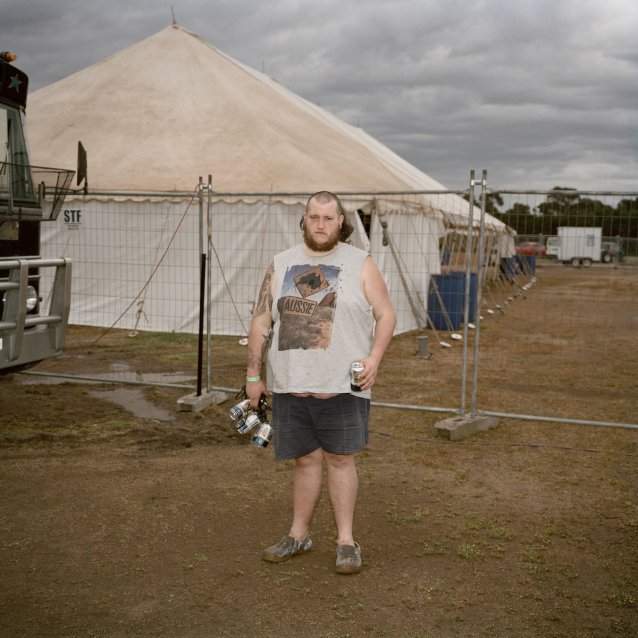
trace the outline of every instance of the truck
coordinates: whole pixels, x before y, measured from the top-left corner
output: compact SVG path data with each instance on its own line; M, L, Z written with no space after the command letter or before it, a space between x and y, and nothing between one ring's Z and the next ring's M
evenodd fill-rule
M564 227L558 227L557 234L558 240L557 259L566 264L571 264L572 266L587 267L591 266L593 262L600 262L601 255L602 227L576 227L566 226Z
M545 243L546 249L545 254L548 259L553 259L553 260L557 259L558 255L558 244L559 244L557 236L549 236L546 240L546 245Z
M64 169L37 167L30 165L24 131L28 86L28 76L12 64L16 58L13 53L0 51L0 374L30 366L39 361L58 355L63 351L70 308L72 266L70 260L63 258L43 258L40 254L40 228L42 223L56 219L75 172Z

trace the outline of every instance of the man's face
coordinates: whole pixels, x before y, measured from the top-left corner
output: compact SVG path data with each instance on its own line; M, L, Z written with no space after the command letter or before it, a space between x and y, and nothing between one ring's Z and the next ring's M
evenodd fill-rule
M312 250L316 252L327 252L332 250L339 242L341 225L343 221L343 216L337 214L337 203L333 201L325 204L312 200L309 204L307 212L304 214L303 235L305 244Z

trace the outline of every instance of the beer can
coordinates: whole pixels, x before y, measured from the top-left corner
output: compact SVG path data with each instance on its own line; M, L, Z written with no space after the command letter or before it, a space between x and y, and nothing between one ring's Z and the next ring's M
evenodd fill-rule
M356 362L352 363L350 371L350 383L352 392L357 392L361 391L361 387L357 383L358 379L358 375L364 370L364 365L360 362Z
M251 403L249 399L246 399L241 402L230 409L229 413L230 417L233 421L237 421L241 420L245 418L249 412L251 408Z
M242 434L246 434L261 424L261 422L257 414L252 412L247 415L245 419L237 422L236 427L237 431Z
M269 422L264 421L259 428L253 437L251 442L254 446L263 448L267 447L272 437L273 431L272 427Z

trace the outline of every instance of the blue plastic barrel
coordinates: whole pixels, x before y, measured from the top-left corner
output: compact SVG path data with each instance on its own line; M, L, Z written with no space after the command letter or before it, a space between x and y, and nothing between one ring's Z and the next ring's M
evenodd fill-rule
M466 276L465 272L451 272L431 276L430 287L428 294L428 313L434 327L439 330L456 330L462 325L464 317ZM469 318L470 322L474 321L474 316L476 300L476 292L477 280L476 273L471 273L470 284L470 309Z
M531 274L535 274L536 270L536 255L517 255L516 258L520 270L523 274L527 275Z
M506 279L511 280L515 278L519 267L519 263L516 257L510 257L508 258L502 258L501 260L500 269L502 274Z

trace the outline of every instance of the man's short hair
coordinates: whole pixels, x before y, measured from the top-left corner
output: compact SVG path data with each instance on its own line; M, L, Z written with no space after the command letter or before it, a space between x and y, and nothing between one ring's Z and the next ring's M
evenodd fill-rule
M327 191L320 191L310 196L307 202L306 207L306 212L308 211L311 201L315 200L320 204L327 204L333 202L337 203L337 211L339 215L344 215L345 217L345 212L338 196L331 192Z
M331 192L323 190L315 193L309 197L304 211L308 212L310 203L314 200L321 204L327 204L332 202L336 202L338 215L342 215L344 218L341 228L340 235L340 241L345 242L347 241L354 230L354 228L348 220L341 202L338 196ZM303 228L303 217L300 221L300 227Z

